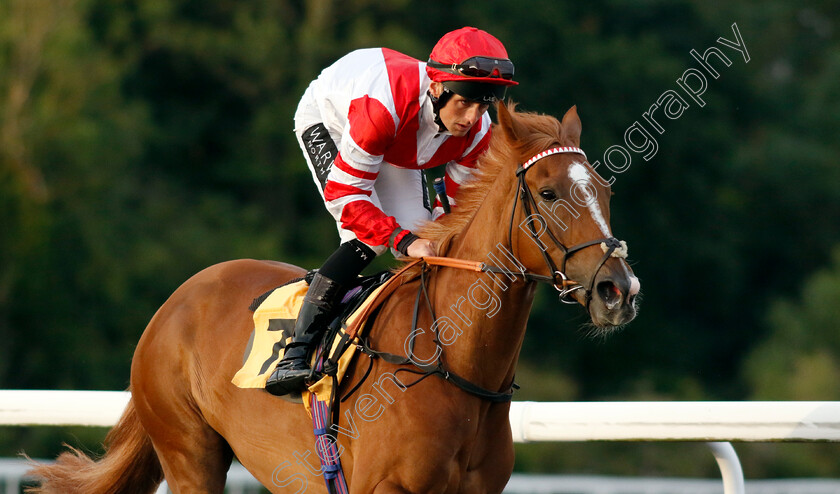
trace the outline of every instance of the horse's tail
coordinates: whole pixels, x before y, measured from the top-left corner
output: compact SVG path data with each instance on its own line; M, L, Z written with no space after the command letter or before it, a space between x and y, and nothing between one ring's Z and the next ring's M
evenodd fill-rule
M96 462L79 450L68 446L70 450L61 454L53 464L38 465L27 474L41 480L41 486L27 489L28 494L142 494L153 493L163 479L163 472L149 436L139 420L132 399L117 424L108 434L105 440L106 454Z

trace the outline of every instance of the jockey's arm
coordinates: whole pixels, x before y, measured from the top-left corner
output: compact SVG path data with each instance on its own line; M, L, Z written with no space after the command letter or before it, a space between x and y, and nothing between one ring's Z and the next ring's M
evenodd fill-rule
M324 196L328 210L341 224L342 228L352 231L358 239L378 252L389 246L411 257L416 254L423 256L433 255L431 243L425 240L421 241L411 232L400 227L395 218L386 214L373 193L373 187L382 164L383 156L373 154L360 147L353 139L344 139L338 155L327 177Z

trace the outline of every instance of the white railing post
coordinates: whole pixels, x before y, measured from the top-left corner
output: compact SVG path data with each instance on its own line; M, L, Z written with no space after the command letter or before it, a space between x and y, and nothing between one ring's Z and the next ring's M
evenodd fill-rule
M745 488L744 477L741 465L737 455L731 443L727 442L707 442L718 464L722 477L725 494L745 494Z

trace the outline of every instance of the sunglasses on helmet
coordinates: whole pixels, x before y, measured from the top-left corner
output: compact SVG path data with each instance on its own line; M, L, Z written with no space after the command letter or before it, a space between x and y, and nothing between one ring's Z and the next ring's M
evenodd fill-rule
M447 64L436 62L430 59L426 64L433 68L457 75L468 77L490 78L497 77L507 80L512 80L514 73L514 66L511 60L485 57L473 57L463 61L459 64Z

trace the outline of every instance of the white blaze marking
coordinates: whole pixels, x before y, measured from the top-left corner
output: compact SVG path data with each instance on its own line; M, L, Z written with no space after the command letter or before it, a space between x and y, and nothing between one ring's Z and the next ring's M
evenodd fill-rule
M598 225L605 237L611 237L610 229L605 220L600 207L598 200L590 191L592 186L590 173L584 164L575 161L569 168L569 176L573 182L581 182L579 189L584 195L591 216Z

